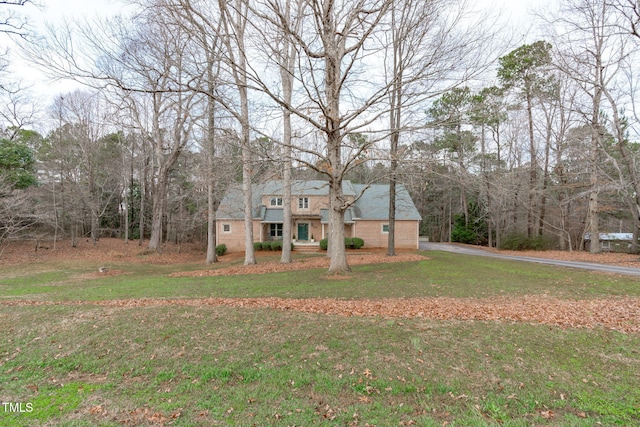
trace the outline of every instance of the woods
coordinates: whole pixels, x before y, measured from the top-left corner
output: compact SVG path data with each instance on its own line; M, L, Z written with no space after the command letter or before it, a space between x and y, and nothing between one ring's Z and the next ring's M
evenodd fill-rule
M638 7L633 1L571 0L537 15L542 29L536 41L509 44L469 2L450 0L277 0L214 2L199 0L139 0L129 2L135 13L93 20L78 20L48 27L46 35L29 30L17 13L30 2L0 2L0 9L11 18L0 31L18 45L31 64L52 76L77 81L80 89L56 95L48 105L40 105L9 68L10 51L0 57L0 84L2 131L0 149L0 248L14 239L66 240L91 239L95 245L101 236L117 236L160 252L163 242L201 242L208 247L206 262L215 262L215 211L228 184L243 185L247 266L254 263L251 184L273 179L324 179L330 184L329 249L331 272L349 271L344 248L344 212L352 206L341 193L344 178L359 184L386 183L393 195L396 183L405 185L422 216L421 234L433 241L454 241L481 245L584 250L584 233L591 233L590 252L600 252L599 232L626 232L635 235L629 250L637 254L640 219L640 185L636 64L638 60ZM388 255L394 255L393 201L390 197ZM282 240L291 241L293 232L285 225ZM287 244L281 262L292 262Z

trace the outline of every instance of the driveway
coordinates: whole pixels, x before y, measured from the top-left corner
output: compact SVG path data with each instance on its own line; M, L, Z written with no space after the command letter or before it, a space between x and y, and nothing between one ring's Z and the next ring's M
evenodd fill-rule
M506 255L492 252L479 248L463 245L444 243L421 242L420 241L420 250L430 251L434 250L450 252L467 255L485 256L497 258L524 261L563 267L577 268L609 273L640 276L640 269L638 268L615 266L604 264L559 260L537 258L533 257Z

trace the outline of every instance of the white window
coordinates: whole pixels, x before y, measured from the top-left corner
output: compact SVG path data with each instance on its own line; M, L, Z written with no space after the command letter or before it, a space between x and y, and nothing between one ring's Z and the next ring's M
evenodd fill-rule
M382 224L382 233L389 233L389 224Z
M270 200L270 206L283 206L283 199L280 197L271 197Z
M307 197L300 197L298 200L298 208L301 209L309 209L309 198Z
M222 229L223 233L230 233L231 231L231 224L222 224Z

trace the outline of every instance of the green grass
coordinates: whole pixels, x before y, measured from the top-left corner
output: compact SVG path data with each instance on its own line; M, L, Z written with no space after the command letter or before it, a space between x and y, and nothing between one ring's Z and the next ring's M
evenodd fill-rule
M380 265L354 266L352 275L338 280L327 279L325 269L255 275L196 277L168 277L171 272L196 270L203 267L199 265L180 266L127 264L113 265L112 269L120 270L125 274L100 278L85 278L86 274L96 272L98 266L89 264L80 269L76 266L71 270L28 273L23 271L21 277L3 278L14 275L15 266L0 268L0 296L29 299L66 300L94 300L149 297L163 298L230 297L278 297L301 298L320 297L345 298L424 297L446 296L451 297L491 297L503 295L528 295L543 294L564 298L588 298L602 296L640 295L640 288L636 277L601 274L574 269L560 268L516 261L511 261L438 252L428 252L429 260L412 263L392 263ZM278 259L273 254L264 259Z
M59 424L80 418L96 424L129 420L133 414L176 416L175 425L241 425L314 425L333 418L334 425L346 425L354 419L379 425L396 425L413 421L423 425L450 423L454 425L489 425L500 422L509 425L595 425L629 425L638 422L640 337L599 330L565 330L544 326L475 322L443 322L350 318L217 307L108 308L104 307L0 307L3 331L0 376L2 401L31 403L35 410L30 414L0 414L1 425L34 425L34 420ZM543 418L551 410L552 420ZM101 405L105 413L94 410Z
M0 409L0 426L61 425L65 426L170 425L182 426L311 425L334 425L507 426L552 426L640 425L640 337L601 329L569 329L518 323L343 317L271 310L206 306L104 307L78 305L0 306L0 401L27 404L33 409L21 414ZM416 263L356 267L348 279L328 280L320 270L250 276L195 278L168 278L176 266L111 266L128 274L98 279L82 278L95 266L76 266L47 277L49 266L20 273L25 285L18 281L17 267L0 267L0 299L88 300L139 297L279 296L294 297L320 296L350 298L393 296L477 296L546 294L564 298L585 298L640 293L636 279L531 264L429 252L430 260ZM188 270L200 267L188 264L177 268Z

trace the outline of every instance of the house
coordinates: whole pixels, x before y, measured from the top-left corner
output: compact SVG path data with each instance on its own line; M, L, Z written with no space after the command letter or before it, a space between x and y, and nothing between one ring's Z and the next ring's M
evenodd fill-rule
M345 199L354 202L344 213L345 237L359 237L365 240L365 247L386 247L388 240L388 218L389 186L380 184L368 185L354 184L346 180L342 184ZM329 224L329 182L320 180L295 180L291 184L292 232L298 242L310 243L327 237ZM269 181L261 184L254 184L252 190L253 232L255 241L281 240L283 229L283 190L282 181ZM245 251L245 243L243 194L240 186L232 186L225 194L216 213L217 233L217 244L226 244L228 251ZM397 248L418 248L419 226L421 218L409 194L403 185L398 185L396 191L396 221L395 244Z
M602 252L630 253L633 240L633 233L599 233L599 239ZM586 233L584 236L585 246L585 250L589 251L591 242L591 233Z

